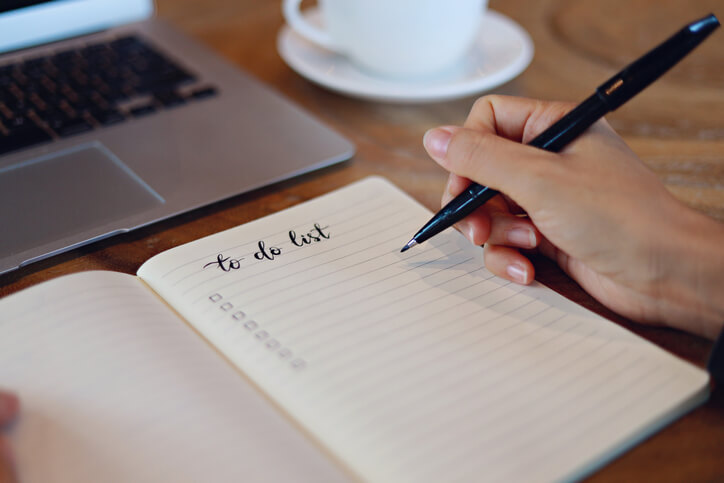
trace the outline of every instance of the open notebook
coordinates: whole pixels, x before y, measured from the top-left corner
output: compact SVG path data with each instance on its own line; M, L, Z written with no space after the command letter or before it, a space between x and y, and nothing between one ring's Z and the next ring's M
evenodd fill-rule
M85 272L56 279L0 300L0 386L17 390L23 402L23 415L11 433L23 481L333 481L348 479L379 481L554 481L580 478L707 398L708 374L537 284L523 288L493 276L483 265L481 251L452 229L404 255L398 249L431 213L385 180L370 178L263 219L169 250L145 262L136 277L110 272Z

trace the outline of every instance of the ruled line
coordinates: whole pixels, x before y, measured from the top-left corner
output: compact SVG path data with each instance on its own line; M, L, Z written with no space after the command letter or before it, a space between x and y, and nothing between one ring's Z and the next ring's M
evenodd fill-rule
M328 328L346 322L369 316L369 312L365 313L353 313L346 317L340 318L336 318L324 326L318 327L311 331L303 325L311 318L320 318L330 314L335 313L338 309L335 307L320 314L307 314L306 318L296 319L295 324L283 333L287 336L293 329L296 331L302 330L306 333L302 339L296 339L299 341L303 341ZM416 292L388 303L375 305L375 310L378 311L384 308L396 305L405 300L418 297L422 292L435 290L435 288L448 282L469 275L465 273L451 279L446 280L435 286L429 287L421 292ZM351 312L355 312L352 309L365 302L369 302L382 295L378 293L355 301L353 305L349 305L345 308ZM396 315L406 312L406 308L381 319L376 319L374 323L366 326L368 328L383 323ZM449 294L445 294L432 301L442 298ZM441 273L445 271L444 268L435 273ZM376 282L370 285L376 285L381 282ZM406 288L398 286L394 289ZM385 296L391 292L384 292ZM409 269L410 272L415 269ZM485 280L483 280L477 283L481 283ZM465 260L463 263L470 260Z
M303 330L308 338L314 335L320 330L310 331L304 323L312 318L314 319L321 318L338 311L337 306L321 313L307 313L301 318L296 318L294 326L288 328L285 334L296 331ZM413 267L383 279L379 279L362 286L356 286L346 292L334 295L337 297L356 292L364 288L372 287L415 270L420 267ZM377 293L361 299L358 299L345 307L347 313L354 312L354 308L365 302L370 302L383 294ZM322 330L343 322L357 319L361 315L352 313L351 317L334 319L331 323L320 328ZM412 294L389 303L375 306L375 309L378 310L403 301L418 294ZM449 267L444 267L437 271L422 277L418 281L445 271ZM451 266L456 266L472 259L469 258ZM431 263L447 256L442 255L428 263ZM273 318L280 319L286 314L283 313ZM395 286L395 289L405 288L405 286ZM466 273L455 278L457 278L467 275ZM431 290L436 287L430 287ZM441 282L441 285L446 282Z
M397 350L394 354L395 358L382 360L377 358L374 365L365 367L358 364L360 359L366 359L375 354L363 353L346 360L341 364L337 359L337 364L322 373L328 380L333 380L334 373L339 373L340 377L344 368L350 365L355 365L359 371L344 374L345 378L353 379L363 373L380 366L391 366L395 362L406 357L407 353ZM425 346L413 348L411 342L417 339L439 330L439 327L434 327L426 331L420 331L413 337L406 339L406 344L411 351L420 352L434 346L440 346L444 343L463 334L479 329L482 325L486 325L506 316L508 314L501 314L493 318L486 320L481 324L446 337L431 342ZM456 320L449 320L446 325L451 325L464 320L469 320L471 317L484 310L488 310L487 306ZM326 358L330 358L341 352L344 352L344 348L339 348L338 351L326 355ZM400 328L406 328L419 322L419 320L415 320ZM511 324L499 330L501 332L507 330L517 324ZM379 352L384 351L388 348L382 345L378 345ZM363 344L368 341L363 339L354 345ZM493 292L498 289L494 289L482 295L483 296ZM507 299L516 295L514 293L505 298ZM378 319L375 324L382 323ZM342 395L341 390L336 393ZM471 287L465 287L464 291ZM479 342L479 340L471 342ZM504 299L499 302L504 302ZM365 330L363 328L358 330ZM478 283L484 282L484 280Z
M555 427L564 428L578 426L585 431L593 426L596 421L596 414L612 408L604 403L614 398L616 402L620 404L621 398L631 394L638 389L645 388L645 383L652 373L657 371L656 366L641 371L614 391L603 392L599 391L598 397L587 399L585 404L574 404L576 399L566 399L560 402L560 406L554 408L546 414L553 413L559 415L557 420L540 416L537 420L547 424L538 427L537 434L537 439L530 438L531 427L525 427L530 440L523 444L516 444L508 438L508 444L501 444L497 441L492 441L481 447L476 448L475 454L481 451L486 453L485 457L491 460L502 459L508 455L521 453L525 447L534 447L538 457L529 459L529 464L533 464L551 453L546 449L554 447L553 443L563 431L557 433L550 430ZM472 451L457 453L457 461L463 461L471 456ZM605 387L607 382L613 381L615 374L598 381L598 387ZM450 461L439 460L437 467L450 467ZM523 425L519 424L508 432L513 433ZM576 431L574 435L580 435L582 431ZM595 412L590 412L594 408L600 408Z
M284 305L305 297L311 293L348 282L367 277L378 271L386 269L394 268L394 266L386 265L381 266L357 275L353 275L345 279L334 279L330 284L319 286L313 286L309 291L295 291L295 297L283 299ZM323 279L329 278L338 273L347 271L352 268L368 263L373 260L380 258L380 254L376 254L371 257L350 265L323 274L316 278L304 280L307 283ZM396 273L391 276L376 280L365 285L355 286L353 290L336 294L334 296L341 296L356 290L370 286L402 274L403 273ZM428 246L406 260L408 263L411 258L421 256L452 243L448 241L438 247ZM442 256L424 262L411 269L416 269L434 262L442 258ZM258 302L274 296L274 294L268 294L267 296L254 298L254 303ZM364 249L354 253L364 252ZM299 309L307 308L304 306ZM239 295L239 293L231 295ZM462 251L458 250L455 253ZM337 259L331 261L337 261Z
M443 407L459 407L466 401L480 401L482 405L476 405L467 412L456 411L456 419L463 419L477 414L487 408L503 408L509 412L523 408L527 403L513 405L510 400L510 395L520 391L525 378L516 376L524 376L530 372L530 364L520 364L516 370L495 373L498 377L486 379L484 385L471 385L469 381L477 381L482 376L490 373L497 367L510 362L518 353L508 358L499 360L497 364L482 363L467 376L458 378L450 384L434 389L445 394L453 393L454 397L440 400L436 406L422 406L423 411L405 410L405 416L395 426L395 430L406 435L399 441L399 445L404 445L421 437L418 422L424 420ZM569 352L580 348L579 341L574 339L555 352L541 357L535 355L535 364L537 369L545 367L546 371L536 374L538 378L553 375L563 365L577 363L605 347L609 341L604 341L589 352L584 352L574 357L568 358ZM527 348L526 359L532 359L531 354L547 349L548 344L556 341L553 336ZM449 425L452 420L444 420L435 425L427 425L425 431L430 433ZM569 384L571 380L563 380L558 386L548 385L544 394L553 392L562 386ZM414 395L419 400L425 400L424 396L434 396L433 392ZM618 356L624 350L622 349L606 358L601 364ZM492 413L486 412L490 419L500 419L500 413ZM461 385L470 390L461 392L457 390ZM380 430L375 436L382 437L385 430ZM506 390L501 390L501 382L504 387L508 383ZM506 405L497 405L507 400ZM432 374L431 379L440 375ZM585 365L580 371L585 372ZM368 424L374 424L373 419ZM595 332L587 336L595 335Z
M428 408L421 417L410 418L406 425L396 425L390 428L380 428L375 434L377 440L386 438L387 429L390 429L405 436L397 440L395 444L387 445L386 451L390 454L402 452L402 448L414 442L418 450L410 459L433 452L439 454L438 448L453 445L456 440L460 440L462 432L453 432L454 427L465 427L476 441L497 441L501 436L497 434L491 434L487 426L488 422L513 420L533 402L544 400L547 395L555 392L575 381L573 377L558 384L547 386L542 394L538 394L537 401L515 399L511 399L510 394L525 390L525 381L518 382L514 376L518 373L530 372L530 367L526 366L512 375L507 382L513 382L507 393L499 395L497 389L492 391L487 387L475 387L473 391L458 395L462 401L478 401L482 404L472 405L464 413L459 405L447 405L456 408L455 414L450 418L434 417L435 424L422 426L418 423L428 416L433 417L435 409ZM560 365L567 362L556 355L546 359L547 370L539 376L544 377L560 370ZM435 438L435 443L426 445L419 441L431 441L429 434L448 433L448 438ZM602 365L620 355L622 351L616 351L598 363ZM583 354L570 360L576 362L585 359L587 355ZM566 353L575 349L574 344L568 344L565 348ZM583 375L589 368L584 365L577 371ZM475 428L470 428L467 420L476 422ZM601 350L607 344L602 344L593 351ZM367 443L373 445L378 443L371 439ZM491 398L492 394L500 397Z
M575 417L568 419L569 424L566 432L560 432L545 436L545 445L540 445L541 438L513 448L502 454L508 455L514 452L518 452L527 447L536 446L536 457L529 460L529 464L535 464L545 457L549 457L561 448L566 443L597 427L610 423L612 417L630 410L633 406L641 405L654 397L652 396L671 383L671 379L665 378L666 374L661 372L657 366L643 373L624 387L613 393L608 393L600 400L589 405L588 411L579 411L577 420L584 420L583 424L571 424ZM629 396L635 394L635 391L644 392L627 403L621 404L621 399L614 399L615 405L602 405L601 403L611 400L620 395ZM664 377L660 382L650 376L656 372ZM594 412L590 411L593 407L602 408ZM561 437L565 433L565 437Z
M496 320L489 320L472 328L459 330L449 336L430 343L422 347L410 345L410 351L406 353L396 353L397 357L391 360L379 361L374 365L362 368L354 375L357 381L365 373L374 373L376 368L383 366L391 366L395 369L388 369L387 373L388 377L396 376L405 377L411 384L420 382L420 378L414 379L401 362L406 360L411 352L423 353L436 346L441 347L452 340L471 331L479 330ZM485 339L493 340L507 330L507 326L492 333L485 333L480 337L470 341L466 344L456 346L452 351L438 353L437 360L448 355L453 351L457 352L478 344ZM431 378L441 375L450 370L455 370L466 362L462 362L456 365L443 367L438 365L435 370L429 373ZM340 400L350 397L350 393L344 392L340 389L335 391L338 395ZM433 360L427 359L420 362L427 366ZM334 384L336 381L328 377L324 378ZM546 325L551 325L557 321L555 318ZM436 332L437 328L432 328L428 333ZM469 319L472 314L468 314L464 319ZM368 384L373 384L377 381L368 381ZM461 321L453 321L452 326ZM498 318L505 318L504 314Z
M395 385L395 390L407 394L406 388L413 388L428 380L434 380L446 374L449 384L438 390L451 390L466 380L477 380L477 376L509 362L518 354L509 355L509 357L500 359L494 364L487 362L503 348L519 343L534 335L539 331L553 324L564 316L562 315L530 331L520 338L510 340L490 350L486 350L486 354L481 358L476 358L475 361L479 371L469 376L463 376L459 369L470 367L469 360L464 360L455 365L454 360L450 361L453 365L444 366L436 363L443 358L448 358L450 352L442 353L434 358L430 358L415 362L415 366L422 364L434 366L436 370L423 373L419 371L409 371L396 365L398 372L385 372L386 378L376 379L374 383L379 384L404 376L404 381ZM374 395L363 401L364 405L359 404L355 405L355 411L361 411L383 401L388 408L398 407L407 403L410 398L423 398L433 394L429 392L421 392L405 398L392 401L387 399L388 393ZM527 346L527 354L540 348L553 339L553 334L551 338L543 340L532 346ZM463 346L456 346L453 352L458 353L469 347L477 345L482 339L478 339ZM490 340L501 335L504 331L499 331L486 339ZM536 313L524 320L528 320L539 313ZM546 357L539 360L545 364ZM480 386L476 386L476 391L482 388Z
M452 442L467 438L484 438L485 443L468 446L468 451L463 451L454 455L459 459L479 452L493 444L493 449L488 449L478 455L487 459L507 440L515 445L519 442L521 438L505 438L509 434L513 434L524 429L528 435L533 431L533 423L549 421L546 416L560 411L565 419L569 420L578 414L573 408L572 404L578 396L589 391L590 386L603 387L617 375L612 373L604 374L604 378L595 378L591 376L592 372L608 366L602 361L587 372L582 371L576 377L561 383L556 388L560 394L562 389L576 383L575 390L565 394L556 400L556 404L544 411L536 411L541 405L522 406L527 409L523 415L518 411L507 410L502 413L495 415L495 420L498 424L498 429L494 430L496 426L489 426L492 417L476 418L473 424L467 425L464 430L456 433L449 432L442 438L434 438L434 444L420 446L413 457L420 458L424 461L426 456L437 453L437 448L447 446ZM451 459L440 458L436 457L436 464L429 466L427 470L434 471L438 468L450 467ZM538 426L536 430L550 436L547 426ZM509 417L512 413L516 417ZM638 357L633 362L638 362ZM430 441L423 438L422 441ZM552 425L556 427L561 425Z

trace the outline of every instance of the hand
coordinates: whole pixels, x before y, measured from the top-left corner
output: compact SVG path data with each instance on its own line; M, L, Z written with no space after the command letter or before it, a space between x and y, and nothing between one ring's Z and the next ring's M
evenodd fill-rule
M476 102L463 127L443 127L429 130L424 139L425 147L433 159L451 173L442 201L444 205L463 190L473 180L506 194L492 199L456 226L474 244L485 244L485 264L490 271L515 282L527 284L534 279L534 267L519 249L537 250L552 259L587 291L603 304L629 318L642 322L668 325L713 338L720 332L724 319L724 252L724 226L684 205L671 195L652 171L646 167L604 120L598 122L559 154L524 145L572 109L574 105L497 96L486 96Z
M16 481L12 454L10 446L7 440L0 435L0 483L10 483ZM18 414L19 405L17 397L7 392L0 391L0 430L13 421Z

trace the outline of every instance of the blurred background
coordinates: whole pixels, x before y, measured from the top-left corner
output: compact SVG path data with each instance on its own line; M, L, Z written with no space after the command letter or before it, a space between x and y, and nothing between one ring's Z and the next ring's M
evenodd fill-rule
M387 176L434 210L438 205L437 191L443 175L437 167L428 162L420 141L425 130L439 124L461 124L476 96L434 104L418 105L394 105L351 99L327 91L308 82L285 65L276 51L276 36L283 23L280 2L265 0L157 0L158 15L210 45L227 58L321 117L358 145L358 155L335 186L372 172ZM528 31L535 45L535 57L524 74L491 92L554 100L580 101L604 80L688 22L711 12L724 16L724 3L720 0L490 0L489 7L512 18ZM689 204L724 221L724 34L717 32L669 73L607 119L649 166L658 173L671 191ZM311 6L317 2L307 1L302 6Z

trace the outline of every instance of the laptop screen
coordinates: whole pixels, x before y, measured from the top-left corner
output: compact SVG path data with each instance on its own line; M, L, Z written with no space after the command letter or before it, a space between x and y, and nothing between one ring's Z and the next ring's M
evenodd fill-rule
M8 0L0 2L0 13L6 12L12 10L31 6L43 3L48 3L55 0Z
M112 28L116 26L147 19L153 14L154 0L0 0L0 54L7 52Z

